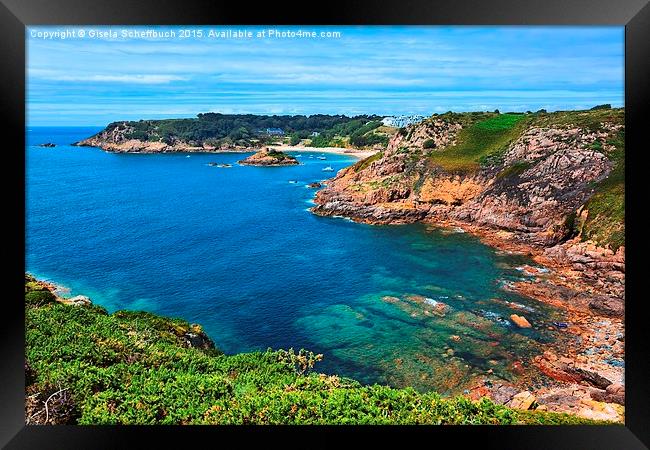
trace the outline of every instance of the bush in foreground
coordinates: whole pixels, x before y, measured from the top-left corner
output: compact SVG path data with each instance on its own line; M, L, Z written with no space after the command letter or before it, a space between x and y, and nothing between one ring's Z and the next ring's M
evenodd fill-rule
M506 424L529 423L593 423L588 421L558 414L536 412L524 414L484 399L477 403L464 398L445 399L434 393L421 394L410 388L396 389L377 385L365 386L351 379L314 373L313 366L322 357L306 351L271 351L232 355L221 354L197 325L191 325L182 320L164 318L149 313L121 311L111 314L96 306L70 306L55 302L44 303L28 301L26 305L26 371L30 372L26 389L26 422L31 423L122 424ZM26 300L42 290L26 283Z

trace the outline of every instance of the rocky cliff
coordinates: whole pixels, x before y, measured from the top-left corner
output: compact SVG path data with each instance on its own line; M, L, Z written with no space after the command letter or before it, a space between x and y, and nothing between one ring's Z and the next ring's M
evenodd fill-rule
M475 113L435 115L425 121L402 130L391 139L386 150L341 171L316 195L313 213L329 216L344 216L360 222L383 224L407 223L421 221L444 225L453 224L488 237L489 242L501 247L524 246L524 251L575 275L567 284L576 295L585 290L599 294L587 303L593 310L620 317L623 313L624 279L624 114L622 109L599 109L586 111L517 114Z
M624 189L624 113L622 109L599 108L590 111L544 112L521 114L475 113L435 115L420 123L403 129L391 139L385 151L342 170L317 193L312 211L323 216L344 216L360 222L379 224L423 222L462 228L501 250L528 255L546 268L535 272L533 278L503 287L565 309L569 322L563 330L573 336L575 344L560 357L551 350L528 361L556 381L557 386L526 393L550 410L576 413L588 417L605 414L593 408L594 402L607 401L622 404L624 397L623 373L625 264ZM471 390L498 401L512 397L513 386L480 385Z

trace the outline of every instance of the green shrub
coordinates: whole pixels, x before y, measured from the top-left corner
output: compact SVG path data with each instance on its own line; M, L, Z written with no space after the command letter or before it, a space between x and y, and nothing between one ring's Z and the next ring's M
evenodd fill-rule
M423 148L426 149L431 149L436 147L435 141L432 139L428 139L423 142Z
M35 306L26 310L26 370L30 374L28 392L54 392L63 389L70 394L55 423L102 424L510 424L522 422L521 413L493 403L486 399L474 403L463 397L445 399L435 393L419 393L410 388L398 389L377 385L365 386L351 379L315 373L312 368L323 357L304 350L268 351L226 356L197 348L187 348L182 338L184 332L201 330L180 319L169 319L144 312L121 311L108 315L103 308L92 306L68 306L56 302L45 306ZM585 420L544 413L523 415L523 420L533 423L591 423Z
M595 110L610 109L612 108L611 104L600 104L602 105L597 105L591 108L590 110Z
M31 290L25 293L25 302L27 306L32 307L37 307L56 302L56 296L48 290Z
M582 239L592 241L602 246L610 248L615 251L625 244L625 142L624 131L621 130L608 140L608 145L613 145L615 149L607 155L612 162L613 167L607 178L596 184L594 195L585 203L584 207L587 211L587 216L582 227Z
M359 161L353 166L353 170L356 172L363 170L368 167L371 163L380 159L383 157L383 152L378 152L364 159Z

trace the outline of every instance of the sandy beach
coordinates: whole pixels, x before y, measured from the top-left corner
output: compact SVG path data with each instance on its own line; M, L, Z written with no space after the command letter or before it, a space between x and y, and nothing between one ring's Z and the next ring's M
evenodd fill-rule
M269 145L269 147L285 152L301 151L302 152L312 152L336 154L341 154L353 156L362 159L366 158L376 153L376 150L362 150L334 147L324 147L320 148L316 147L300 146L292 146L284 144L282 145Z

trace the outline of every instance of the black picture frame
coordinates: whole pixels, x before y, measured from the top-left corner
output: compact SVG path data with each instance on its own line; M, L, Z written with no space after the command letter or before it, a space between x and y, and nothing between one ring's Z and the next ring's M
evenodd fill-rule
M432 445L451 440L462 446L475 444L477 448L552 449L640 449L650 447L650 402L648 353L650 336L642 310L642 266L641 227L644 165L643 153L648 150L644 118L650 102L648 91L650 77L650 6L647 0L552 0L428 1L424 0L301 2L206 2L198 0L141 0L135 3L124 0L1 0L0 15L3 136L4 179L8 185L3 189L9 226L4 244L10 290L3 296L2 353L0 385L1 397L0 444L9 448L129 448L137 439L146 439L146 448L171 445L192 445L193 433L207 434L213 445L225 444L223 433L244 431L243 437L271 438L270 433L279 431L295 445L301 442L291 427L269 427L255 430L227 427L142 427L24 426L24 307L21 294L24 275L24 246L25 50L25 27L33 25L122 25L167 24L226 25L290 24L303 25L389 24L438 25L625 25L625 91L627 163L626 168L626 257L628 261L626 279L626 418L624 426L416 427L363 427L328 427L317 443L338 442L353 437L371 438L386 433L417 432ZM323 431L323 427L302 428L300 432Z

